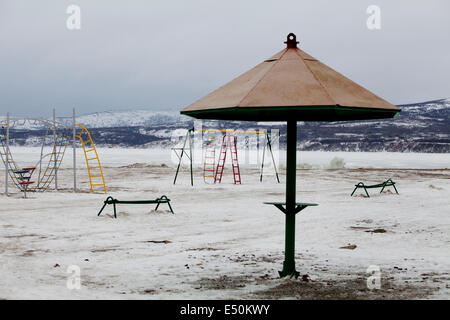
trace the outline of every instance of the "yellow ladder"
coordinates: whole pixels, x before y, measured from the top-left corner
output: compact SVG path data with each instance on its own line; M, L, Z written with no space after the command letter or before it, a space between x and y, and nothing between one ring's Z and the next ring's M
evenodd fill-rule
M215 153L216 145L216 136L210 136L205 139L204 144L205 151L204 158L204 166L203 170L204 182L208 184L213 184L215 181L215 165L216 151Z
M83 148L84 153L89 176L90 186L91 192L94 192L94 186L102 186L106 195L107 191L103 172L101 165L96 148L89 132L83 125L79 124L75 124L75 126L80 127L82 131L75 137L79 138ZM83 134L85 134L85 138L83 140ZM97 180L100 180L97 178L101 178L101 182Z

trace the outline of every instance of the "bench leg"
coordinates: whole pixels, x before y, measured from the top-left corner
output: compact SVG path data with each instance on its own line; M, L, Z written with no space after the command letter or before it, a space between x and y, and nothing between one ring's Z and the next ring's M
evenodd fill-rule
M353 195L358 188L359 187L355 187L355 188L351 194L352 197Z
M97 216L101 216L100 215L106 206L107 205L107 201L106 203L105 201L102 207Z
M393 187L397 195L398 193L399 195L397 188L396 189L395 184L392 184ZM382 193L385 187L384 185L380 192L381 193Z
M173 210L170 204L170 201L167 202L167 203L172 214L174 214ZM161 203L162 202L158 202L156 207L155 210L156 211Z
M114 203L113 202L114 212L114 218L117 218L116 208L116 204Z
M172 214L174 214L174 213L170 204L170 202L167 202L167 203Z
M364 189L368 198L370 198L370 196L365 186Z
M395 188L395 183L393 186L397 194L399 194L396 187Z

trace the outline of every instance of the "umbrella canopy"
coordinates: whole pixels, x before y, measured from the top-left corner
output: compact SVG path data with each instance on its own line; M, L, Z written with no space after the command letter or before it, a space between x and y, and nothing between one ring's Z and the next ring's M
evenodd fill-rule
M240 120L263 121L284 121L295 118L300 121L332 121L383 118L392 118L400 109L362 87L324 64L298 48L295 34L289 34L286 43L288 47L216 90L182 110L181 113L201 119Z
M270 202L283 212L286 220L285 243L285 258L280 276L299 276L295 268L295 215L305 208L318 204L296 203L296 158L297 136L297 121L333 121L390 118L396 115L400 109L355 83L298 48L295 34L291 33L287 36L286 48L242 75L182 110L181 113L200 119L265 121L287 121L286 194L286 202Z

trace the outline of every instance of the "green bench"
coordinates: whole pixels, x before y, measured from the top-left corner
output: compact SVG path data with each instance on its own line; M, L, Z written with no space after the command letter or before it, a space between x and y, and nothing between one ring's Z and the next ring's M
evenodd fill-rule
M383 183L371 185L366 185L362 182L359 182L359 183L355 185L355 188L352 193L351 196L353 196L353 195L358 188L364 188L366 194L370 199L370 196L367 190L367 189L374 188L381 188L380 194L381 193L382 193L386 187L392 186L395 190L397 194L399 194L395 185L396 183L391 179L389 179L383 182Z
M114 217L117 218L116 209L116 204L157 204L155 211L156 211L161 203L167 203L172 214L174 214L174 213L170 204L170 199L169 199L164 195L154 200L138 200L126 201L115 199L109 195L106 199L101 209L98 214L99 217L100 215L106 206L106 205L113 204L114 212Z

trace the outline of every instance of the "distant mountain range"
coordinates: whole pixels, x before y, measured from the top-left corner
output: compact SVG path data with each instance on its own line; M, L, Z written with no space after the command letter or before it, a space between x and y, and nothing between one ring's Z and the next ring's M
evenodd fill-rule
M399 105L402 111L396 118L384 120L354 121L344 122L299 122L298 136L300 150L350 151L388 151L411 152L439 152L446 153L450 152L450 98L431 101L411 104ZM90 131L95 143L99 146L142 147L170 147L180 141L174 137L184 135L187 129L194 126L194 120L177 112L163 111L133 110L131 111L118 111L100 112L79 116L76 121L86 126ZM16 122L11 132L11 143L17 145L39 145L47 130L40 123L26 122ZM235 129L247 130L254 129L278 129L280 133L280 147L285 145L285 124L281 123L226 121L202 121L203 128ZM72 120L68 118L57 118L61 122L70 124ZM245 137L239 139L241 144L253 140Z

